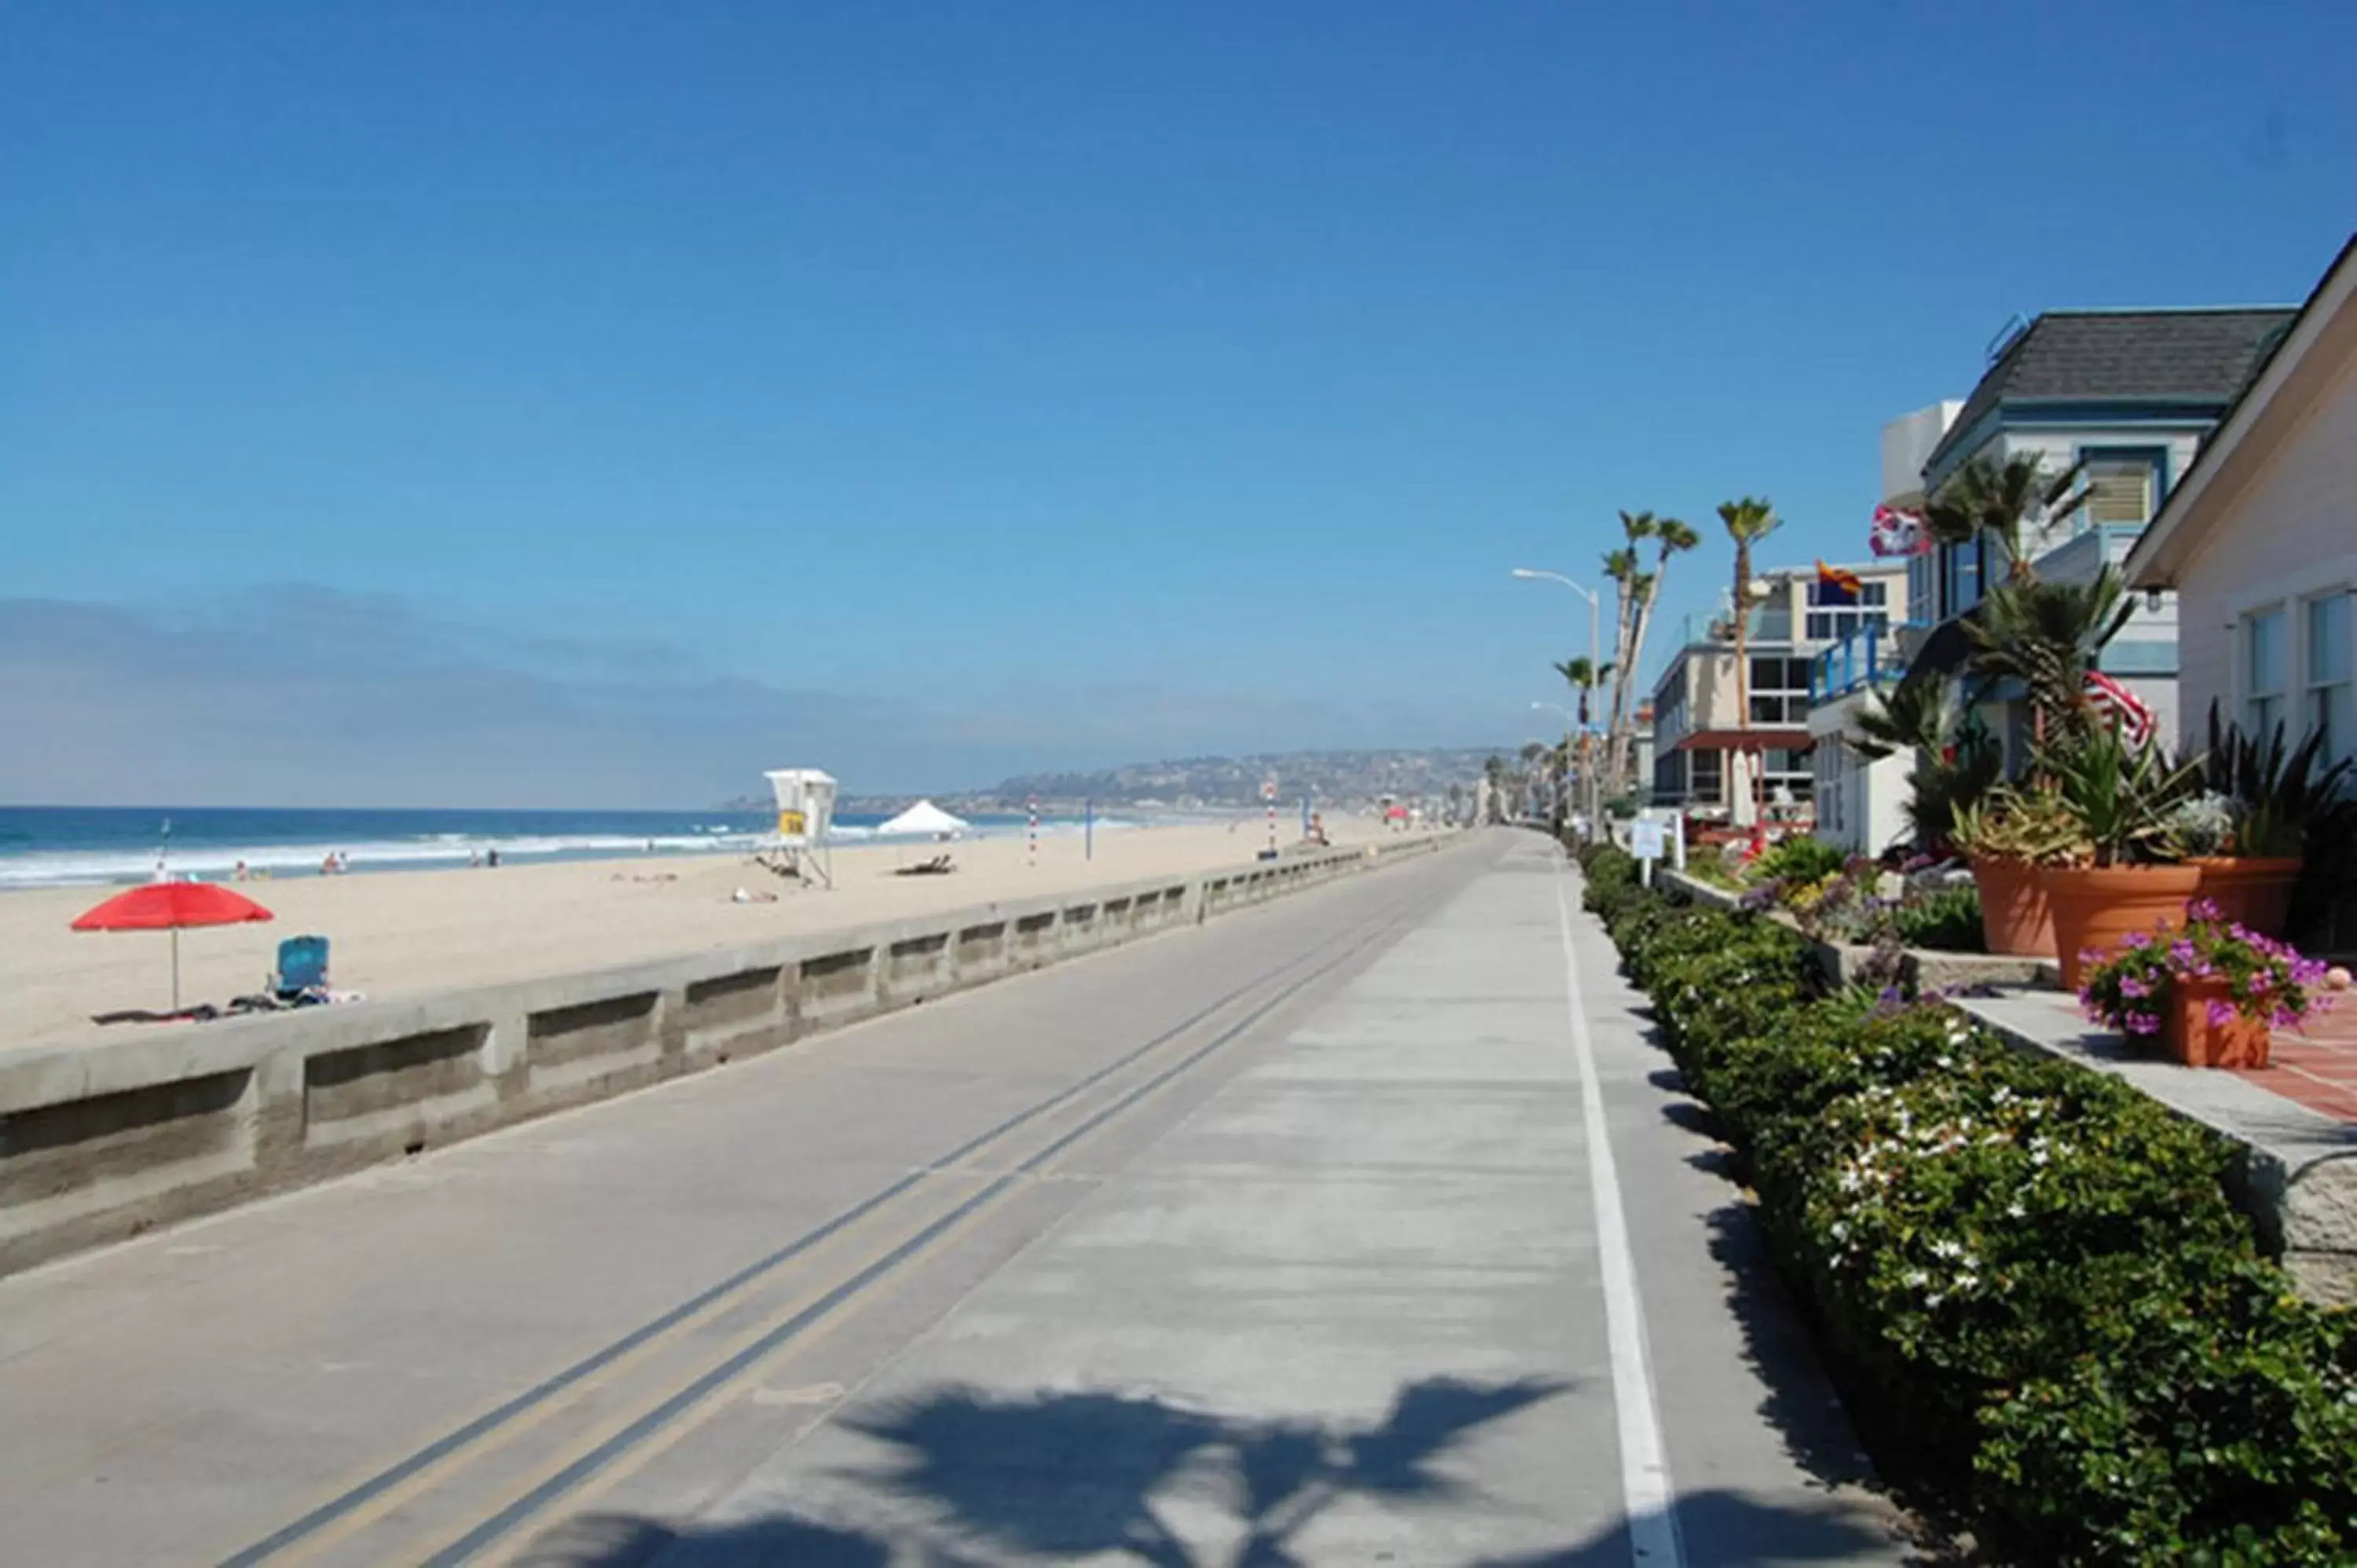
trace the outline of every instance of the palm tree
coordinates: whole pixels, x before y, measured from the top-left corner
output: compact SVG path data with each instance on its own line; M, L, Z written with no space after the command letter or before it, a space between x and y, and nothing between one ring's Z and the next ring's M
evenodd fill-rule
M1582 656L1555 663L1553 667L1578 693L1578 723L1584 732L1590 723L1590 695L1616 668L1615 662L1608 660L1599 665L1587 657Z
M1614 685L1611 729L1611 757L1615 780L1628 765L1632 736L1630 717L1630 690L1641 667L1642 650L1668 562L1674 554L1692 550L1699 543L1699 534L1690 525L1676 518L1663 518L1654 521L1651 535L1658 546L1653 571L1637 579L1641 585L1630 631L1617 660L1621 671Z
M1578 693L1577 714L1580 734L1579 768L1591 811L1600 800L1601 792L1596 788L1591 750L1591 700L1594 692L1616 669L1616 662L1609 660L1599 664L1585 656L1556 663L1554 668Z
M1933 538L1943 543L1964 544L1985 532L1996 538L2007 563L2007 581L2018 585L2035 576L2029 561L2027 524L2034 518L2044 523L2059 521L2084 504L2089 492L2078 488L2084 466L2075 464L2056 476L2048 476L2041 455L2022 452L2000 464L1986 456L1976 456L1955 472L1925 505L1923 517Z
M1854 730L1842 736L1843 743L1868 758L1877 760L1903 753L1912 755L1906 812L1919 847L1932 853L1953 834L1958 810L1983 796L2002 776L2001 757L1991 736L1957 697L1958 682L1945 673L1908 677L1853 713Z
M1733 612L1738 719L1739 728L1749 725L1748 650L1748 626L1752 545L1773 531L1780 521L1767 499L1748 497L1721 503L1716 510L1735 545ZM1730 791L1737 781L1731 768L1726 777ZM1730 821L1738 821L1730 792Z
M2061 725L2074 733L2091 721L2084 685L2103 650L2128 620L2134 607L2127 584L2116 569L2107 564L2086 585L2012 580L1991 592L1962 624L1971 647L1966 664L1977 674L1992 679L2010 677L2020 682L2029 694L2035 738L2040 745Z

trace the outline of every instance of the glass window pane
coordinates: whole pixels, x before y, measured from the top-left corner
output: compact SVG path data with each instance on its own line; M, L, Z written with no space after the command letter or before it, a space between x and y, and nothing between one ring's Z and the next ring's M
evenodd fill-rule
M2246 666L2248 689L2255 696L2279 693L2284 684L2283 614L2280 609L2254 614L2246 621Z
M2309 601L2307 607L2308 671L2309 684L2323 684L2351 678L2350 596L2344 593Z

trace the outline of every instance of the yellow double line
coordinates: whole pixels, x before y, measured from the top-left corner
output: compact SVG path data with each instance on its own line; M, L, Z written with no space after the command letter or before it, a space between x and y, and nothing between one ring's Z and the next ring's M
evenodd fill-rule
M556 1502L594 1485L602 1491L686 1434L682 1418L748 1376L896 1271L976 1222L1010 1190L1257 1023L1296 994L1377 940L1411 899L1403 901L1239 986L1116 1059L881 1189L828 1221L524 1392L491 1407L437 1440L344 1489L284 1528L225 1560L224 1568L304 1562L351 1541L466 1467L478 1465L636 1372L660 1354L752 1299L782 1271L855 1248L867 1223L898 1212L899 1198L948 1183L980 1182L980 1186L914 1230L897 1227L897 1239L831 1285L807 1287L731 1339L700 1373L569 1442L464 1533L426 1552L404 1552L399 1560L437 1565L472 1562ZM960 1177L956 1166L1023 1127L1062 1107L1194 1030L1233 1004L1345 942L1346 949L1286 984L1205 1043L1135 1085L1002 1174Z

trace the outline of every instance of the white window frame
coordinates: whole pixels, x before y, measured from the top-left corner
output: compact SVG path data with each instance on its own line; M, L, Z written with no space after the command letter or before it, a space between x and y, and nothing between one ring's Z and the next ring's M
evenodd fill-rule
M2295 639L2298 648L2297 710L2303 721L2294 735L2295 741L2303 741L2318 725L2319 697L2337 687L2350 692L2349 711L2357 721L2357 603L2352 600L2357 590L2345 586L2303 596L2293 601ZM2315 650L2309 632L2313 608L2338 600L2350 622L2344 626L2343 669L2330 682L2319 679ZM2340 736L2319 760L2327 765L2357 753L2357 723L2352 722L2349 733Z
M2236 618L2234 636L2241 670L2240 695L2235 711L2244 733L2264 745L2277 725L2285 722L2287 706L2296 686L2292 626L2294 601L2277 600L2249 607ZM2263 620L2275 623L2277 640L2276 685L2263 692L2255 685L2255 662L2252 651L2257 628Z
M2276 694L2288 744L2297 746L2308 734L2311 682L2306 607L2311 601L2327 596L2357 595L2357 553L2317 564L2297 573L2250 585L2228 599L2229 681L2223 708L2250 731L2251 671L2247 629L2252 617L2272 610L2283 614L2285 628L2283 690ZM2357 605L2352 605L2352 618L2357 618Z

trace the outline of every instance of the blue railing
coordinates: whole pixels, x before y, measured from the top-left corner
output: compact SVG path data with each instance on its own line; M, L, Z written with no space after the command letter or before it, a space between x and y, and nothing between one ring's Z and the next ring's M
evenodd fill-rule
M1895 678L1904 668L1890 642L1892 629L1869 624L1860 626L1816 655L1812 665L1810 693L1812 703L1821 703L1878 682L1886 674Z

